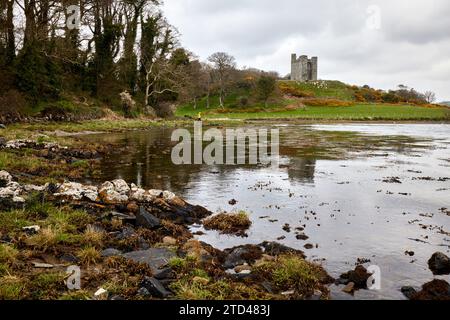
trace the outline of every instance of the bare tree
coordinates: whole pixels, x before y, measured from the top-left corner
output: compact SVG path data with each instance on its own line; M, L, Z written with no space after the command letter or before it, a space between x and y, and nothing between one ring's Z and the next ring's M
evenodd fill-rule
M177 92L177 87L178 81L177 76L180 76L179 69L172 66L169 61L169 56L177 42L174 30L167 22L159 12L152 16L148 16L147 20L142 25L141 50L141 72L143 73L145 93L144 106L149 107L150 103L150 99L167 92Z
M152 97L163 94L167 92L177 93L181 89L183 81L184 74L180 68L173 67L167 60L158 59L153 61L150 65L146 66L146 81L145 100L144 104L147 108L149 106L149 102Z
M208 61L212 63L214 68L215 74L217 78L219 85L219 95L220 107L224 108L224 104L225 92L228 80L231 72L235 69L236 65L234 57L226 53L222 52L216 52L209 57Z
M430 91L426 91L424 94L425 99L427 102L427 103L431 104L435 102L436 100L436 94L434 92Z

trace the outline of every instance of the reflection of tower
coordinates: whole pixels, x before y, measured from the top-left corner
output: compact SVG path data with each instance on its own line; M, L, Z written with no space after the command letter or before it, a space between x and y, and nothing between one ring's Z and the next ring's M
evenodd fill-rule
M294 157L290 159L290 164L288 168L288 175L290 179L302 182L314 183L315 174L316 160L312 159L298 158Z
M138 187L142 187L142 164L140 163L137 164L137 169L136 184Z

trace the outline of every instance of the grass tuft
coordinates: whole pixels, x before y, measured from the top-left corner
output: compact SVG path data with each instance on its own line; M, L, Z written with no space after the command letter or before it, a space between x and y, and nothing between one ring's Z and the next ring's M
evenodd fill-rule
M86 265L97 264L101 259L101 254L96 248L91 246L87 246L87 247L81 249L77 251L77 256L80 260L82 264Z
M231 214L223 213L207 218L204 222L204 227L208 230L217 230L225 234L230 234L243 235L245 230L248 230L252 224L247 213L243 211L239 211L241 212Z

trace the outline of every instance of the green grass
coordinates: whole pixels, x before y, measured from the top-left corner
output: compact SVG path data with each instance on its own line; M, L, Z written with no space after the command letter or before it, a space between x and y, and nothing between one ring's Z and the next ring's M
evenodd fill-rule
M301 91L313 93L315 98L331 98L345 100L354 100L354 91L347 85L339 81L322 81L304 82L284 81L280 81L279 84L287 85L293 88Z
M255 267L255 272L272 281L281 290L286 290L294 288L302 295L313 292L320 284L322 280L326 278L326 273L322 267L316 264L307 261L300 257L293 255L283 255L274 260L265 262Z
M140 129L161 125L171 125L170 121L162 123L146 119L129 119L117 120L104 119L100 120L93 120L78 122L53 122L29 124L18 124L10 125L5 132L6 133L15 131L47 131L49 132L57 130L72 133L86 131L106 131L106 132L131 129Z
M294 119L317 120L410 120L450 120L450 109L446 108L428 108L416 106L377 104L358 104L358 105L347 107L308 107L303 110L245 113L214 113L212 112L201 115L205 118L214 119L220 119L224 118L231 119ZM183 110L179 110L179 115L182 115Z
M279 81L280 90L273 95L267 108L254 97L244 107L239 102L241 96L250 96L250 90L239 89L229 94L225 100L225 110L219 108L218 96L210 97L210 108L206 108L206 98L201 99L195 109L192 104L181 105L175 114L180 117L197 117L198 113L202 113L202 118L209 119L234 119L238 120L255 119L293 119L316 120L329 120L333 121L348 120L353 121L390 120L399 121L403 120L418 121L425 121L450 120L450 108L440 107L431 108L427 106L355 102L355 89L347 84L337 81L317 81L309 82ZM310 97L305 100L293 98L289 98L281 93L283 86L299 92L307 93ZM355 105L347 106L331 106L332 101ZM315 100L318 105L312 104ZM305 102L306 107L301 105Z

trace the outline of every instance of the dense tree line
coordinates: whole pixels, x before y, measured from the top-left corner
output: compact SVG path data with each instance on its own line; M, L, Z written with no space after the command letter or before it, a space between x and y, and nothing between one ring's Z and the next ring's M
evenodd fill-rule
M201 62L191 53L180 46L176 29L168 23L160 9L160 0L0 0L0 75L2 79L0 86L0 107L3 114L14 114L50 102L65 99L69 96L92 97L111 107L121 108L127 116L139 111L166 115L171 113L174 102L192 102L195 106L200 98L206 98L208 105L210 95L219 95L221 107L227 93L247 77L258 77L261 72L253 70L237 71L235 60L231 55L220 52L211 55L207 62ZM262 99L267 100L267 86Z
M185 92L189 78L197 77L204 67L179 45L175 28L168 23L160 10L159 0L0 0L0 75L2 79L0 86L0 101L3 112L17 112L27 107L33 107L43 101L53 101L68 93L77 94L88 94L110 105L121 106L120 93L128 91L144 111L148 107L158 107L181 97L194 94L198 86L189 86L189 92Z

